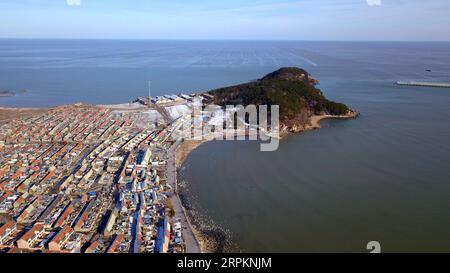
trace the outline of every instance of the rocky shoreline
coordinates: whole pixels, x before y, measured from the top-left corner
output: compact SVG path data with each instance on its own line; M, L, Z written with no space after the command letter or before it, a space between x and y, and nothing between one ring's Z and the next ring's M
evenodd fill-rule
M309 117L308 122L304 125L299 125L295 124L290 126L282 125L280 127L280 138L282 138L292 134L296 134L312 130L316 130L321 128L320 121L328 119L352 119L356 118L360 116L359 112L353 110L349 110L347 114L343 115L331 115L327 114L319 115L313 115Z
M230 247L226 242L229 241L229 234L219 226L215 224L211 219L208 219L206 214L196 210L193 204L193 198L189 192L189 185L184 176L183 171L186 167L183 165L190 153L207 141L205 140L186 140L177 148L175 157L177 170L178 182L178 194L187 217L188 216L192 231L198 242L202 253L220 253L229 251Z

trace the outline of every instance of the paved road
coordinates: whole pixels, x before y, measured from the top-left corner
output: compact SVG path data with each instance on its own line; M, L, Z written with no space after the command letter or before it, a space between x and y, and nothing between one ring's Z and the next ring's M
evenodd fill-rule
M167 183L174 189L175 193L170 196L171 203L175 212L175 218L179 218L181 220L181 224L183 228L182 232L186 248L186 253L201 253L200 245L194 235L192 226L187 216L178 194L177 171L175 163L175 159L176 149L182 141L178 141L168 150L167 171Z
M167 124L171 124L173 121L173 120L169 113L166 109L165 107L155 104L150 102L149 108L150 107L156 110L160 113L164 120Z

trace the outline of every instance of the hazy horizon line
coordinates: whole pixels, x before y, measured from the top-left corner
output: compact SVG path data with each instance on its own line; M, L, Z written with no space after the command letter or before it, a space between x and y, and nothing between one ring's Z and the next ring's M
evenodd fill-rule
M82 38L60 37L0 37L0 40L81 40L104 41L229 41L254 42L263 41L296 42L414 42L421 43L419 42L430 43L450 43L450 40L380 40L372 39L362 40L354 39L356 40L344 39L215 39L193 38L189 39L179 38Z

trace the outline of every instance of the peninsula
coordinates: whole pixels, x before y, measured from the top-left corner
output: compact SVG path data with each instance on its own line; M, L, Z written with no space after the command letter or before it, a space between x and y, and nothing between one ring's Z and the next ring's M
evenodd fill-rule
M214 95L214 103L222 106L241 104L245 106L250 104L257 105L279 105L280 113L280 127L281 135L285 135L289 133L296 133L320 127L318 123L320 120L328 118L354 118L359 114L344 104L335 102L328 100L317 86L320 82L315 79L306 71L302 69L294 67L282 68L256 81L239 85L210 91L209 94Z

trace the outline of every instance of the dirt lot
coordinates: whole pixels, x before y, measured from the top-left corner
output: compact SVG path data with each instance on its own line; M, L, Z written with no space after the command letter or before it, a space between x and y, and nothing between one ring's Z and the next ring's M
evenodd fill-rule
M31 117L40 114L44 113L48 110L46 109L40 109L14 108L0 108L0 126L13 119L18 119Z

